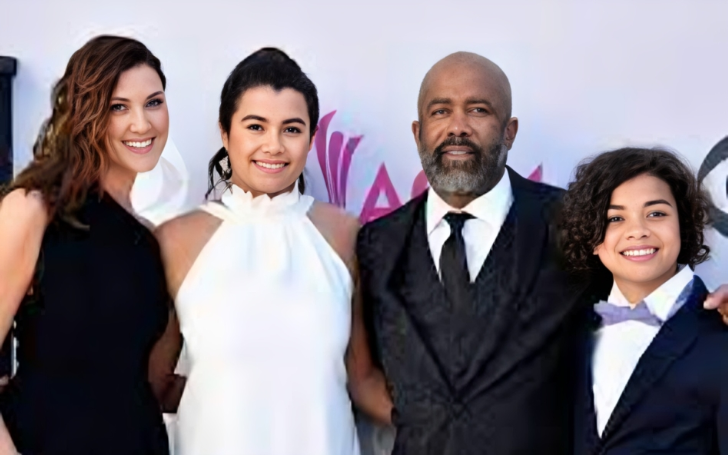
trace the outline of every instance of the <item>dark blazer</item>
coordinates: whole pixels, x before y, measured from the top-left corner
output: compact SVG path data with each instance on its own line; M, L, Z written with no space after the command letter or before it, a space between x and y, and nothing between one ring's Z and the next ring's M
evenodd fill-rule
M690 298L680 310L665 323L640 359L621 396L600 439L597 432L592 389L591 360L593 333L588 333L583 342L584 347L576 412L575 451L576 455L623 455L656 454L693 455L728 454L728 329L717 312L702 309L702 305L707 293L704 283L696 275Z
M393 420L397 430L394 455L522 455L571 453L571 428L575 382L575 365L578 328L584 323L579 308L585 298L593 298L595 287L572 279L563 269L558 252L556 220L563 190L524 179L509 168L514 200L509 216L513 221L509 260L494 262L497 278L493 295L478 295L479 305L489 305L483 328L473 327L482 342L468 359L469 365L464 382L456 388L444 374L430 339L415 320L412 293L403 289L403 277L426 280L421 269L402 259L411 255L412 237L423 238L426 193L397 210L364 226L361 231L357 250L366 317L373 343L372 350L390 383L395 408ZM427 248L426 243L419 243L416 248Z

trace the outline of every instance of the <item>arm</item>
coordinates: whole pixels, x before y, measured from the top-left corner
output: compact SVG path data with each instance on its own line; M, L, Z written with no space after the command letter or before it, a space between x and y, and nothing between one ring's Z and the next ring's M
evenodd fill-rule
M176 311L172 302L166 329L153 348L149 361L149 381L164 413L176 413L180 402L186 381L186 377L176 374L176 370L183 344L183 338L181 334ZM182 268L186 266L186 261L179 256L180 246L184 244L183 230L179 228L184 224L178 219L174 219L158 227L154 233L159 243L168 291L170 296L174 299L184 277L180 275Z
M1 415L0 416L0 453L10 455L17 455L18 453L15 447L8 431L5 425Z
M385 379L382 373L373 362L368 342L359 279L358 263L355 252L360 225L358 219L329 204L317 203L309 213L309 217L320 232L346 265L350 272L354 283L350 337L345 356L348 379L348 387L351 398L356 407L377 421L388 424L391 422L392 403Z
M169 314L168 324L163 334L155 345L151 353L149 363L149 381L164 413L176 413L180 402L186 381L186 377L176 374L175 371L182 347L183 342L175 309L171 308Z
M353 300L351 337L346 356L346 362L349 379L349 390L355 406L377 421L384 424L391 424L391 415L393 406L385 378L381 370L374 365L371 354L364 322L363 303L357 274L355 278L356 287Z
M39 193L19 189L8 194L0 203L0 341L7 337L20 304L30 287L47 222L47 210ZM0 453L17 453L3 420L0 415Z

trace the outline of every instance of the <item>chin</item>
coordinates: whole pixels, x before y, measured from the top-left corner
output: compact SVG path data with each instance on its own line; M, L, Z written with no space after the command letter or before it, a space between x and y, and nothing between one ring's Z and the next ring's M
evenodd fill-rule
M657 270L650 270L638 271L640 270L627 271L623 274L623 278L634 283L651 283L662 278L667 274L669 270L663 269Z
M162 153L152 154L150 153L149 155L142 157L137 157L129 163L131 168L138 173L143 173L148 172L152 170L156 167L159 162Z

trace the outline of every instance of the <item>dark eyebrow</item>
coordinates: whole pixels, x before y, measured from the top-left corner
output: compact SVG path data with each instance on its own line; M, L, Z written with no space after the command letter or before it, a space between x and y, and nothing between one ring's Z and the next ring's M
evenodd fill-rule
M644 207L648 207L653 205L664 204L668 205L668 206L672 207L672 205L667 201L663 199L659 199L657 200L649 201L644 204Z
M265 118L257 115L251 114L246 116L240 121L253 120L261 122L265 122L269 121ZM300 118L289 118L291 119L287 119L282 122L283 125L294 123L299 123L305 126L307 124Z
M657 199L659 200L654 200L645 202L644 207L648 207L653 205L664 204L668 205L668 206L672 207L672 205L667 201L663 199ZM625 208L624 206L616 205L609 205L608 209L611 210L624 210Z
M152 94L147 97L147 100L159 95L163 94L163 91L158 91Z
M112 96L111 101L131 102L130 101L130 100L125 98L119 97L113 97ZM158 91L146 97L146 101L156 96L163 94L163 91Z
M253 120L254 120L262 122L268 122L266 121L268 120L263 117L256 115L251 114L246 116L240 121Z
M433 105L440 104L450 104L451 100L448 98L436 98L432 100L427 104L427 110L429 110Z

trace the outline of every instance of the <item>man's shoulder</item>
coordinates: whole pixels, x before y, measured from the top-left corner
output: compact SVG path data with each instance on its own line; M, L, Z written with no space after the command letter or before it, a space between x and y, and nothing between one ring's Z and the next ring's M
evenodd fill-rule
M512 171L510 175L512 183L512 190L515 198L523 198L532 209L539 208L542 217L550 223L555 222L558 218L561 208L565 190L551 185L530 180L523 177Z
M426 192L412 199L400 207L387 214L366 223L361 229L367 233L374 233L395 231L407 226L411 225L411 222L419 207L423 203L426 198Z
M519 181L516 186L519 189L525 191L534 197L540 199L545 203L560 202L564 196L566 191L563 189L555 186L540 182L533 181L519 176Z

